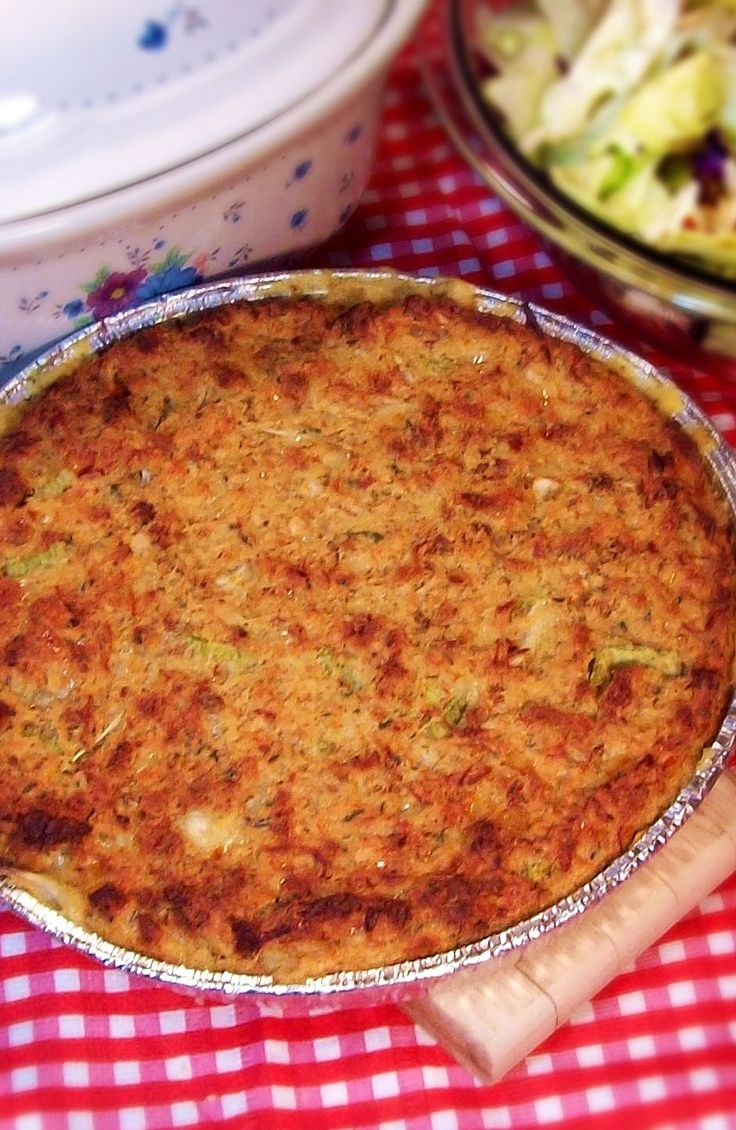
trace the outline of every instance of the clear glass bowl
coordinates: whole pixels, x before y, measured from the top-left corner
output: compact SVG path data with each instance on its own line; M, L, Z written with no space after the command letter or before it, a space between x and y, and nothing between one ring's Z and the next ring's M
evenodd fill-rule
M421 29L419 48L426 85L443 125L461 153L492 189L535 232L572 282L631 330L667 351L701 364L717 365L736 377L736 284L706 274L650 249L594 219L556 191L503 136L482 96L473 44L475 17L484 0L435 0Z

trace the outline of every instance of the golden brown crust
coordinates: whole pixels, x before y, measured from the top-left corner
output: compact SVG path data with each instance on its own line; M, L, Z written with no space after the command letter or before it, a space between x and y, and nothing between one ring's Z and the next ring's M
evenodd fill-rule
M625 379L575 348L508 321L469 313L451 302L413 297L386 305L267 299L152 328L115 345L40 395L0 443L0 733L0 863L46 876L82 923L118 944L174 963L269 974L285 984L333 970L366 968L446 950L509 926L568 894L624 849L674 798L717 728L731 689L734 601L732 529L694 444Z

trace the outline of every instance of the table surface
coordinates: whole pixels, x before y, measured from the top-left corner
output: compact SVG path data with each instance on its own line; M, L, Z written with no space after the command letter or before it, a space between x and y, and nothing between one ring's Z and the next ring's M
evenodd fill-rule
M478 1082L394 1005L340 1009L303 1016L281 1016L247 1001L199 1000L96 964L0 909L0 1127L22 1130L152 1130L156 1128L225 1125L283 1130L297 1127L426 1130L551 1126L672 1130L736 1128L736 878L735 874L505 1078L491 1087ZM313 256L310 266L392 267L424 275L446 274L535 301L594 327L659 363L705 410L730 443L736 441L736 382L685 366L652 351L593 307L565 281L539 244L465 164L446 137L426 95L412 50L399 58L390 81L374 173L369 188L348 226Z

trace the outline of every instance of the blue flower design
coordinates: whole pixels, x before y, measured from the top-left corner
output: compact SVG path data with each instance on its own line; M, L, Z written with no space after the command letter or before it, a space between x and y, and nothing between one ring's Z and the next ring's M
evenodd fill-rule
M362 126L359 124L355 124L348 132L345 137L345 144L351 145L355 143L362 133Z
M300 230L306 225L308 214L308 209L299 209L293 213L290 222L290 228Z
M159 21L152 20L148 20L145 24L142 32L138 38L138 45L145 50L160 50L165 46L168 35L167 27Z
M311 159L308 159L301 162L295 167L293 175L295 180L301 180L307 175L312 165Z
M81 315L85 312L85 305L82 299L77 298L68 302L62 306L62 313L68 318L73 319Z
M201 281L201 274L193 267L184 267L177 265L173 265L158 273L151 273L140 285L136 290L135 299L139 301L157 297L167 292L195 284Z

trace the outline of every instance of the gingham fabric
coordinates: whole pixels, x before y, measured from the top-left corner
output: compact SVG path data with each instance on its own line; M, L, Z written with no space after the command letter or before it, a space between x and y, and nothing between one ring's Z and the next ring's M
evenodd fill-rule
M492 1086L477 1081L395 1006L344 1008L305 1016L283 1015L248 1002L197 999L103 967L25 924L10 911L0 911L0 1127L4 1130L150 1130L159 1128L225 1126L280 1130L372 1127L382 1130L469 1130L558 1126L604 1130L728 1130L736 1127L736 879L734 875L503 1080ZM643 350L566 282L533 237L465 165L446 138L427 99L411 50L399 59L390 84L375 172L362 204L344 231L314 256L313 266L392 266L415 273L452 275L540 302ZM649 352L695 397L730 441L736 440L736 383Z

